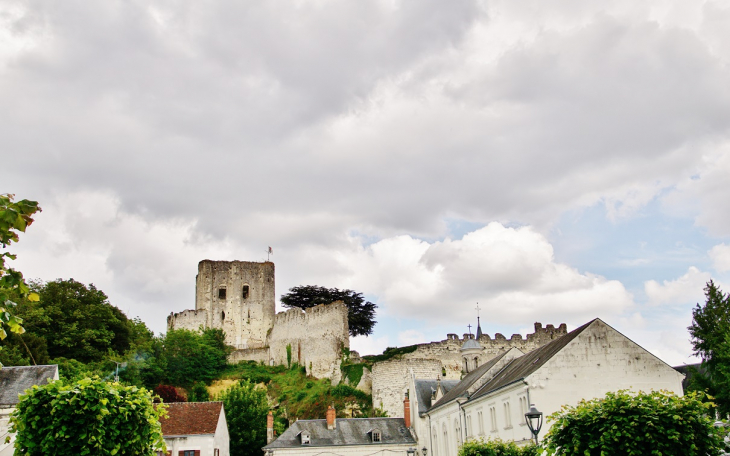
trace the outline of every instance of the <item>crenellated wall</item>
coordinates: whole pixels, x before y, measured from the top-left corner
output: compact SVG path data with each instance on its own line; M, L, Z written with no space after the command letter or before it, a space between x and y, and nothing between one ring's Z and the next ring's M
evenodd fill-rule
M424 376L418 373L422 366L431 366L437 364L421 363L426 361L438 363L437 370L442 379L457 380L462 378L462 361L461 348L466 340L475 336L465 333L462 339L456 334L447 334L447 339L441 341L422 344L413 352L401 355L398 359L375 363L373 367L373 378L372 385L373 405L377 407L381 402L389 416L402 417L402 407L403 393L407 387L409 367L418 366L414 371L417 378L436 378L431 369ZM492 338L484 333L478 341L482 347L478 362L479 365L491 359L502 351L516 348L526 353L568 333L564 323L555 328L551 323L544 328L540 322L534 324L534 333L528 334L525 339L519 334L513 334L509 340L499 332Z
M287 364L287 345L291 345L291 362L305 366L308 374L318 378L331 378L333 373L339 374L340 361L343 348L349 348L348 308L341 301L330 304L317 306L303 311L297 308L293 308L276 314L273 327L268 338L270 364Z

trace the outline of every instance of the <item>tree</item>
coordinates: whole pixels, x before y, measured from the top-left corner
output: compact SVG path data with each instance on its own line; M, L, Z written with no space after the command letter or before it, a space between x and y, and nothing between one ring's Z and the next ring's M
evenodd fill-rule
M377 305L364 299L362 294L351 290L340 290L336 288L328 288L308 285L310 286L299 286L291 288L287 294L281 296L282 305L288 308L297 307L303 309L307 309L322 304L328 304L337 301L342 301L348 307L348 321L350 336L371 335L376 322L374 318Z
M225 345L225 335L221 329L205 329L202 334L184 329L168 331L163 341L163 349L156 362L160 362L166 367L162 369L165 381L172 385L189 387L196 382L210 383L227 367L227 357L231 349Z
M503 442L499 440L489 440L485 441L481 440L470 440L464 443L459 449L458 456L538 456L538 447L532 444L519 447L513 442Z
M548 418L553 424L542 443L548 454L559 456L590 456L613 455L640 456L646 455L685 456L720 456L725 447L724 438L725 430L713 425L713 420L708 414L710 405L702 402L702 393L691 393L683 397L667 392L632 393L625 391L610 392L603 398L582 401L576 406L566 406Z
M22 273L6 266L5 259L15 260L16 256L7 251L3 251L0 255L0 340L6 339L7 335L6 327L12 333L20 334L24 332L22 319L12 314L16 304L11 298L27 299L31 301L38 301L38 295L31 292L23 277ZM19 232L25 232L34 220L33 215L41 210L37 202L26 200L14 202L14 194L0 194L0 243L5 250L11 243L19 241Z
M72 279L64 280L58 279L52 282L31 284L32 289L37 292L40 298L39 302L24 302L18 306L18 314L26 318L25 330L46 340L48 353L51 358L63 357L77 360L87 363L101 360L107 357L110 350L119 355L124 354L131 346L134 323L127 318L122 311L109 303L107 295L92 284L87 286Z
M65 383L62 379L43 386L34 386L23 395L11 417L11 432L17 432L15 444L16 454L43 455L154 455L157 450L164 450L164 443L159 419L165 407L154 407L150 393L144 389L87 378L74 383Z
M706 301L704 306L697 304L693 311L693 322L688 328L692 341L694 353L702 359L702 370L692 372L691 388L704 390L711 394L719 412L726 417L730 412L730 295L724 293L711 281L706 284L705 291Z
M227 423L229 428L231 456L260 456L262 447L266 445L266 419L269 407L265 388L259 388L247 380L243 380L238 384L231 387L223 392L217 399L223 402Z

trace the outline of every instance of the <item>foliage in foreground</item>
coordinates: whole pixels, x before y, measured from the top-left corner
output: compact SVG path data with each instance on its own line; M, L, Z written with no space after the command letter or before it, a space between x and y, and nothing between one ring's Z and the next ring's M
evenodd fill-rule
M538 447L532 444L530 444L520 447L513 442L504 442L500 440L469 440L459 448L458 456L538 456Z
M570 456L593 456L614 455L641 456L645 455L710 456L721 455L724 448L724 430L713 426L713 420L707 413L710 405L702 402L702 393L692 393L682 397L669 392L631 393L626 390L607 394L605 398L581 401L577 406L565 406L547 419L555 421L542 443L549 455Z
M229 428L231 456L260 456L262 447L266 445L266 422L269 406L265 388L261 388L247 381L242 381L223 392L217 399L223 402L226 419Z
M688 328L691 335L694 353L702 359L702 368L691 373L689 389L694 390L704 391L713 396L713 401L721 415L726 416L730 415L730 337L730 294L725 294L713 281L709 281L704 289L707 302L701 307L698 303L693 310L693 322Z
M23 395L16 409L11 416L11 430L17 433L15 445L16 454L37 455L153 455L158 450L165 449L159 418L164 411L162 406L154 407L150 393L144 389L87 378L72 384L59 380L43 386L34 386Z
M22 273L6 266L5 259L15 260L16 256L5 250L10 244L19 242L19 232L25 232L26 228L33 222L33 215L41 210L36 201L22 200L14 203L14 194L0 194L0 244L4 250L0 254L0 340L6 339L7 333L6 328L11 332L19 335L23 333L22 319L13 314L16 303L13 299L27 299L31 301L38 301L38 295L31 292L23 277Z

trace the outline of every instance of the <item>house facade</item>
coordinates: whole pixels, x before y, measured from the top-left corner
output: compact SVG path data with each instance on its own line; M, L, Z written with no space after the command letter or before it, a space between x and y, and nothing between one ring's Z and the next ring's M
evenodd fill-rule
M599 319L595 319L544 346L525 354L514 347L480 366L470 366L470 372L456 385L445 391L433 391L432 380L411 378L409 389L415 392L416 403L410 412L419 447L427 448L429 456L456 456L459 447L464 441L477 438L498 439L520 443L529 442L532 437L523 417L532 403L547 417L565 405L576 405L580 400L602 397L608 392L626 389L635 391L668 390L681 396L683 375ZM546 419L540 434L545 435L551 425Z
M229 456L230 452L229 448L230 442L224 407L222 402L191 402L187 403L167 403L167 417L160 420L164 439L167 447L167 454L171 456Z

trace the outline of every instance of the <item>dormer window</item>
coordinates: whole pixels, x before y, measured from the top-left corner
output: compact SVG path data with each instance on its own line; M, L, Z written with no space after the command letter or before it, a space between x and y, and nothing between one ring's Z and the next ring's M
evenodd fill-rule
M382 435L379 429L373 429L369 431L369 432L371 436L371 441L374 443L378 443L382 442Z
M311 441L309 432L305 431L301 431L298 435L300 439L301 445L310 445Z

